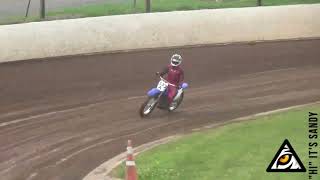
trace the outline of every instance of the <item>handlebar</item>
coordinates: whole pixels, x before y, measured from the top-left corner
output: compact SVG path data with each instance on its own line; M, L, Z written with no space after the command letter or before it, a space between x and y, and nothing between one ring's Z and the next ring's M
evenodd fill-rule
M172 86L177 87L176 85L170 83L165 79L161 76L159 74L160 79Z

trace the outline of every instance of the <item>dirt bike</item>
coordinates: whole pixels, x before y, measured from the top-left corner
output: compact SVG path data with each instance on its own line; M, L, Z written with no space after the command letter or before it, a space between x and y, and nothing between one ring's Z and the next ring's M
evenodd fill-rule
M169 105L167 97L168 89L168 85L177 87L176 86L176 85L170 83L162 77L160 76L160 80L158 83L157 87L152 89L148 91L147 96L148 94L148 99L142 104L140 108L139 113L141 117L146 117L150 115L155 108L156 106L160 109L167 110L171 112L177 109L182 102L183 100L184 94L184 90L189 87L187 83L182 83L182 85L178 87L178 89L176 95L173 100L174 101L170 104Z

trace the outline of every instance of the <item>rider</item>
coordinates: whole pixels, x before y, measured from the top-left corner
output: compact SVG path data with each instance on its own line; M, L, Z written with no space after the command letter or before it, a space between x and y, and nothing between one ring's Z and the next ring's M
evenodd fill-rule
M169 85L168 88L168 101L169 105L172 103L175 96L177 92L178 88L181 84L184 78L184 71L182 70L180 66L182 62L182 59L181 55L177 54L173 54L170 60L170 64L165 67L162 72L157 72L158 75L162 76L167 75L165 79L170 83L176 85L174 86Z

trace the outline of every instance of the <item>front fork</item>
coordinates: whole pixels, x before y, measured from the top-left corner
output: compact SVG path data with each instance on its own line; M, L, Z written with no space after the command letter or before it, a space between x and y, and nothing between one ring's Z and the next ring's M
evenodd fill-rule
M178 100L183 92L183 89L180 88L177 93L176 96L175 96L173 101L174 101Z
M164 91L160 92L160 93L157 97L157 102L160 102L160 99L165 91Z

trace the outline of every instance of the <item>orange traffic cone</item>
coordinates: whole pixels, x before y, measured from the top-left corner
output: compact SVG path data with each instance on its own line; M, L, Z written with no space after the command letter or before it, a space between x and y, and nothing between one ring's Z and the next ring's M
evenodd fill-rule
M126 169L126 180L138 180L137 172L133 155L132 141L130 140L128 140L127 151Z

